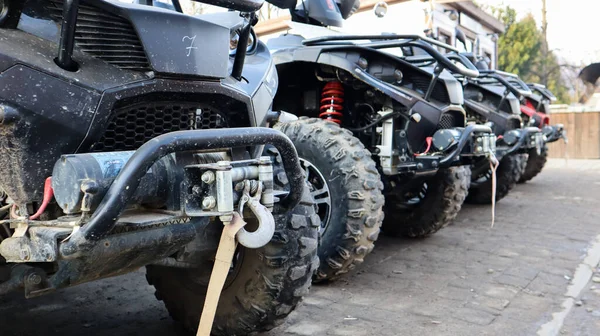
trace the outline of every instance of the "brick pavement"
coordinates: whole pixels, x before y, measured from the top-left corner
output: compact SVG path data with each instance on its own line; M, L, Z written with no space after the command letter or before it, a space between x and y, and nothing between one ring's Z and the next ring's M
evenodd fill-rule
M375 250L358 270L347 278L331 284L314 286L311 293L283 325L261 336L328 335L534 335L540 326L550 320L553 312L560 311L566 289L589 244L600 232L598 221L600 178L600 163L594 162L565 167L562 160L554 160L543 174L530 183L518 186L509 196L498 204L496 226L490 229L490 209L484 206L466 206L453 225L424 240L393 239L382 235ZM173 336L181 334L160 303L154 299L152 288L146 285L142 271L133 274L67 289L56 294L31 300L17 299L4 304L0 298L0 332L1 336L24 335L51 335L72 336L86 334L101 336L135 335L156 336ZM600 335L600 282L593 288L591 283L584 294L585 301L567 317L564 332L570 335Z
M583 258L590 243L599 234L598 219L600 180L600 164L591 161L577 167L571 160L566 168L563 160L554 160L543 174L526 185L519 185L509 197L498 203L495 228L490 228L490 208L481 206L466 206L454 224L425 240L411 240L382 237L373 253L359 270L344 281L331 284L314 286L310 296L285 324L264 336L287 335L532 335L559 310L567 287L577 266ZM600 317L600 298L595 311ZM600 330L600 323L595 318L596 331ZM600 297L600 283L596 295Z

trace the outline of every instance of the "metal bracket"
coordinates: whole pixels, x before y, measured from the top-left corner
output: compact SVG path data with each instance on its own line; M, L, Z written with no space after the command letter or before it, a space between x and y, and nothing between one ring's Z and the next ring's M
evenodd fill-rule
M397 174L398 157L394 151L394 118L389 118L384 121L378 131L380 130L381 136L381 145L377 145L378 151L378 156L379 156L383 173L387 175L392 175ZM382 118L394 112L392 109L386 108L377 113Z
M72 58L75 41L75 36L78 12L79 12L79 0L65 0L63 7L63 16L60 41L59 42L59 47L58 56L55 60L56 64L66 71L77 71L77 64Z
M29 227L28 232L29 236L11 237L4 240L0 245L0 254L5 258L7 262L21 263L26 262L53 262L58 260L58 241L71 233L71 229L67 228L33 227Z

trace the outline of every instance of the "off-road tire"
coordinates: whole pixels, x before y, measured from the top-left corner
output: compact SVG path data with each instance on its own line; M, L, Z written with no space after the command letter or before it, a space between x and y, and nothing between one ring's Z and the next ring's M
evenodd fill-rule
M467 165L445 169L440 169L434 177L427 181L428 188L421 202L410 210L400 204L394 196L388 196L385 208L385 218L382 229L385 234L395 236L404 236L414 238L421 238L431 235L452 222L460 210L467 196L471 180L471 170Z
M281 323L307 293L311 283L311 279L318 266L319 260L317 256L319 217L315 214L313 200L306 187L300 204L291 211L275 206L274 214L276 225L276 231L270 243L260 249L244 249L242 263L233 280L224 289L221 295L212 331L213 335L247 335L253 332L269 330ZM206 276L207 271L202 269L181 269L157 266L147 266L147 279L149 284L155 286L157 299L162 300L173 319L181 322L186 330L194 334L197 329L204 302L207 285L190 280L200 274Z
M545 144L539 155L535 149L534 149L529 152L525 168L518 183L524 183L532 179L540 173L543 169L547 161L548 153L548 148Z
M351 132L342 128L335 123L313 118L301 118L300 120L278 124L274 127L285 133L295 144L299 157L308 161L317 168L327 181L330 192L332 205L330 219L325 229L321 232L318 251L320 266L314 277L314 281L334 280L353 269L364 261L365 256L371 252L378 237L383 217L384 198L382 194L383 186L375 162L371 159L371 154Z
M523 167L523 155L519 154L511 154L502 158L496 172L496 202L507 196L509 192L516 184L521 175ZM467 197L465 201L466 203L475 204L492 204L492 180L490 176L488 179L483 182L477 184L476 186L472 183Z

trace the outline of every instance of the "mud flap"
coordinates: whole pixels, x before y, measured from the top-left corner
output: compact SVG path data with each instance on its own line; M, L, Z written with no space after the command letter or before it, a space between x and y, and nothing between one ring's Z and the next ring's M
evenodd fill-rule
M222 233L216 254L214 266L211 275L197 333L197 336L210 336L212 327L216 312L220 296L230 269L236 248L237 244L235 239L236 235L246 224L239 214L234 212L233 219L229 224L225 224Z

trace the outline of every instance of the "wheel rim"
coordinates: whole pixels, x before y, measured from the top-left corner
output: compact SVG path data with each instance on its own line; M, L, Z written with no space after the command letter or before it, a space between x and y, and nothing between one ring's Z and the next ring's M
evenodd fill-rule
M319 231L324 233L327 228L330 220L331 212L331 196L328 185L325 178L318 169L310 162L304 159L300 158L300 163L302 168L305 172L305 180L309 183L310 192L315 201L317 209L317 213L321 221Z

